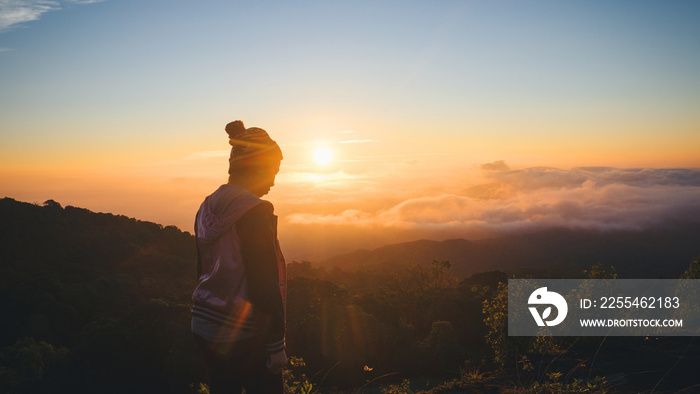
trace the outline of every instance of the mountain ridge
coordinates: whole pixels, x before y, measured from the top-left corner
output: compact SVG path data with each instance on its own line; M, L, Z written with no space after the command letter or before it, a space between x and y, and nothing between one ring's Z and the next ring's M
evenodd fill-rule
M538 275L573 277L594 265L614 266L622 278L674 278L681 274L692 260L700 254L700 223L690 223L673 227L664 226L641 231L598 231L592 230L550 229L527 233L515 234L480 240L452 239L437 241L425 239L387 245L372 250L361 249L331 257L319 263L325 266L347 270L357 270L378 268L386 266L426 265L435 260L447 260L451 262L453 275L467 276L480 272L500 270L519 275Z
M534 232L505 235L488 239L470 240L459 238L440 240L423 239L386 245L373 249L361 249L336 255L316 263L323 266L345 270L384 269L399 268L414 264L427 265L434 260L450 260L453 275L466 277L475 273L499 270L518 275L541 275L555 277L574 277L594 265L615 266L621 278L674 278L681 274L692 260L700 255L700 223L691 220L687 223L662 226L640 231L603 231L554 228ZM135 231L150 238L159 230L191 241L179 243L187 249L179 251L181 255L191 255L194 248L192 235L173 226L165 226L109 213L96 213L83 208L68 206L64 207L50 199L43 206L19 201L7 197L0 200L5 227L0 232L7 245L26 241L19 238L33 219L37 220L55 232L56 242L64 244L62 253L74 253L87 259L95 244L104 243L103 238L109 235L103 227L119 222L119 234L125 247L131 249L131 254L120 248L112 251L110 260L118 256L125 257L140 251L145 246L136 235L124 234L122 226L134 226ZM94 228L84 238L86 245L79 244L60 232L67 214ZM21 253L5 250L1 253L5 258L18 257L25 259L29 255L41 254L39 249L28 249ZM11 207L23 211L30 220L21 220L12 216Z

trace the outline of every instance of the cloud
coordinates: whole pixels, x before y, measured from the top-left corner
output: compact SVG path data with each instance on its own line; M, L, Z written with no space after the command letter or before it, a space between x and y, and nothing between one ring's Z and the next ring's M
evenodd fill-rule
M7 31L20 26L24 23L39 20L43 14L47 12L61 9L62 3L79 4L90 4L100 2L103 0L77 0L63 1L37 0L0 0L0 32Z
M518 170L508 170L504 162L504 169L498 171L491 169L485 173L486 177L496 182L503 184L520 191L535 190L545 188L574 188L582 186L589 178L586 174L573 170L563 170L555 168L545 167L537 167Z
M490 163L483 164L479 167L485 171L505 171L510 170L510 167L502 160L498 161L497 161Z
M28 0L2 0L0 3L0 32L11 29L11 28L26 22L37 20L45 13L53 10L60 9L60 1Z
M681 186L700 187L700 171L696 169L654 169L650 168L634 169L624 169L609 167L577 167L570 170L564 170L548 167L537 167L518 170L510 170L504 162L501 170L495 170L492 162L485 169L491 170L486 173L487 178L506 184L521 190L533 190L545 188L572 188L581 187L585 184L601 186L613 184L617 184L640 187L669 186Z
M300 171L292 171L279 174L277 177L277 182L283 184L300 184L306 187L310 184L318 184L326 186L337 184L347 185L351 182L364 181L368 178L366 176L354 175L341 171L325 173L320 173Z
M332 225L349 225L347 224L363 226L376 224L376 221L371 214L352 209L350 210L346 210L339 214L335 215L323 215L307 213L299 213L290 215L289 218L290 223L297 224L309 224Z
M480 167L489 183L475 185L458 194L441 194L407 199L386 209L373 212L365 212L354 209L335 214L316 215L309 213L290 214L287 219L290 224L316 224L364 227L370 226L412 230L466 232L492 232L515 231L557 227L604 230L639 230L661 225L669 225L690 220L700 220L700 169L624 169L604 167L584 167L567 170L545 167L540 167L512 170L503 162L494 162Z
M679 186L700 187L700 170L680 168L674 169L621 169L606 167L579 167L572 170L585 175L592 181L599 185L612 184L624 184L632 186L644 187L661 186Z
M343 144L351 144L362 143L366 143L375 142L375 140L367 139L363 140L349 140L341 141L338 143Z

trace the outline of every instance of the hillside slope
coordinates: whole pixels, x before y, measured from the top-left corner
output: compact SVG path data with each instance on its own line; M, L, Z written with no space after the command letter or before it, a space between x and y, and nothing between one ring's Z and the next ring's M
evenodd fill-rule
M3 198L0 202L0 300L6 311L0 330L0 393L192 393L205 376L204 364L190 332L190 297L195 278L196 251L193 236L180 230L117 215L90 212L82 208L64 207L49 199L43 206ZM421 380L429 370L434 379L447 379L443 373L491 356L486 341L483 302L503 275L499 271L475 276L457 288L436 279L423 282L404 269L406 263L421 264L437 260L451 260L453 275L511 267L511 273L534 267L551 275L554 269L569 272L600 262L617 266L622 274L647 272L684 270L698 250L697 225L639 233L602 233L574 231L554 231L477 241L459 239L440 242L424 240L387 246L371 251L359 251L331 259L327 264L339 266L345 270L324 272L306 263L290 264L287 339L289 354L304 358L310 373L323 373L325 383L334 389L365 387L369 376L401 375ZM628 381L635 393L653 387L667 374L666 385L678 390L692 386L697 358L683 339L657 343L607 341L600 353L585 343L577 353L596 360L596 374L609 375L654 369L649 381ZM373 273L370 268L381 268L388 272ZM364 269L349 275L350 269Z
M176 228L110 214L96 213L81 208L63 207L51 200L40 206L5 198L0 201L0 299L6 310L0 329L0 392L59 392L83 393L162 392L184 392L196 378L198 354L192 345L189 330L189 298L194 284L196 255L193 236Z
M606 232L560 229L474 241L455 239L443 241L431 241L425 240L389 245L373 250L359 250L327 259L322 265L350 270L417 264L428 264L433 260L449 260L452 264L452 272L457 275L468 276L475 273L493 270L502 270L510 273L552 276L574 276L596 264L615 267L622 278L675 278L685 270L692 259L700 255L700 224L689 224L672 228L660 228L643 231L626 231Z

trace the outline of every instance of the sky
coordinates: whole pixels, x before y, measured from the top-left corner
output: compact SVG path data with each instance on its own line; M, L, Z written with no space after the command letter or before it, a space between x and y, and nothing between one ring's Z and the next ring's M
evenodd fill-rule
M40 204L47 200L193 230L193 217L202 199L226 181L228 148L224 126L234 119L267 130L286 155L275 186L268 196L280 218L280 240L289 260L320 259L351 250L416 239L475 238L555 226L598 229L641 229L700 217L700 133L700 4L696 1L356 1L240 2L236 1L130 0L0 0L0 195ZM314 160L323 151L326 160Z

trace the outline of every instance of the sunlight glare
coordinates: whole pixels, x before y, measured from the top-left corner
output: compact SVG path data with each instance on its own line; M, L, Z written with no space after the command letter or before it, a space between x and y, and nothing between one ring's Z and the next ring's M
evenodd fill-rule
M313 153L313 158L316 163L321 166L325 166L331 162L333 158L333 153L331 149L325 147L321 147L316 149Z

